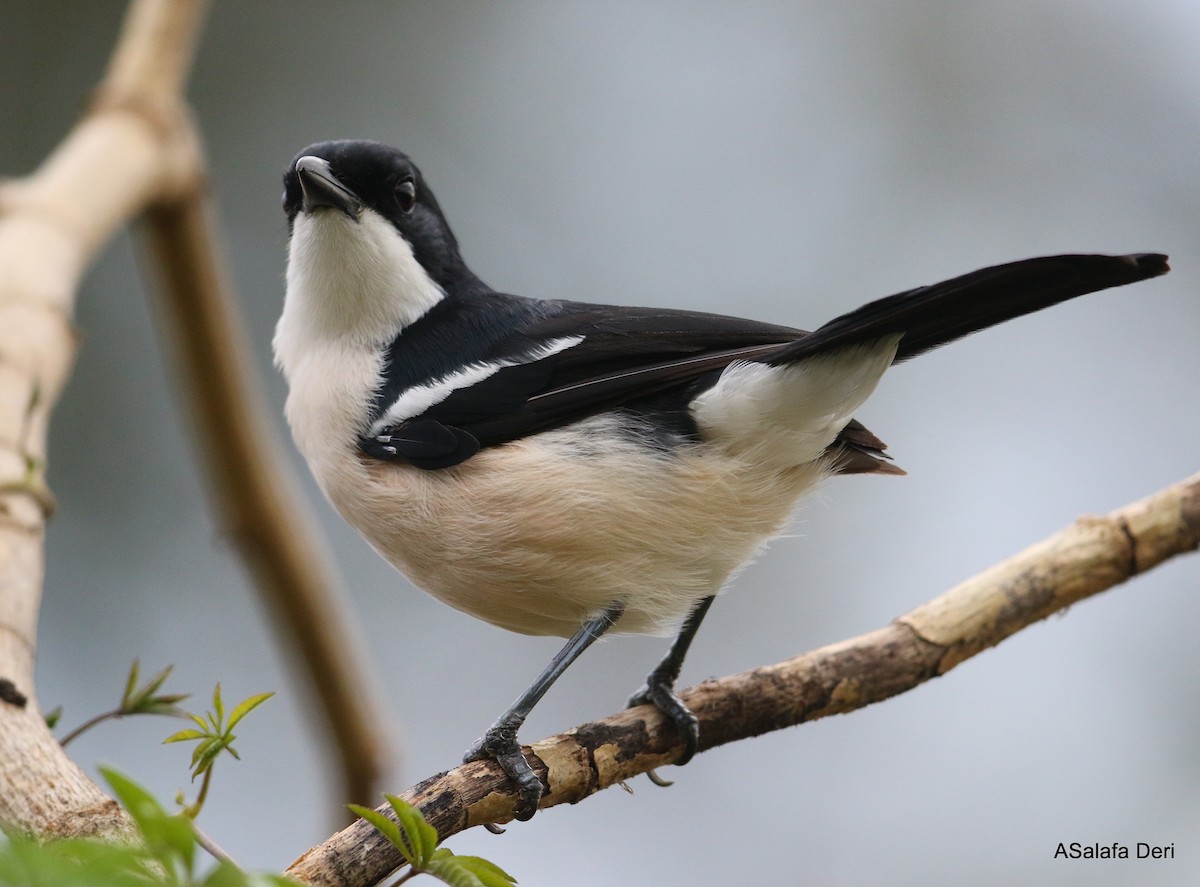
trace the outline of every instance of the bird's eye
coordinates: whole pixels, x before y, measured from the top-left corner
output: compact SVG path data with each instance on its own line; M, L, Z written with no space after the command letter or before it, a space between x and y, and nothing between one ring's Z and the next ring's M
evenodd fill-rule
M407 213L413 209L416 199L416 191L414 179L410 176L407 176L398 183L395 190L395 199L401 211Z

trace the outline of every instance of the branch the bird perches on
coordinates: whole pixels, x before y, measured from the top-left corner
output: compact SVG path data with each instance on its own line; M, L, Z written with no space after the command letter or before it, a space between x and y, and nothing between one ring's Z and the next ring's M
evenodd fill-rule
M835 714L844 714L915 688L1032 624L1200 546L1200 478L1198 474L1102 517L1086 517L894 620L886 627L771 665L700 684L680 694L700 722L699 751ZM531 763L551 790L540 806L577 802L598 791L674 761L682 749L674 728L655 708L639 706L533 744ZM511 819L518 799L512 784L496 764L475 762L426 779L401 796L421 810L443 839L472 826ZM287 873L313 885L360 887L374 883L403 862L392 846L377 838L373 827L361 819L295 861Z

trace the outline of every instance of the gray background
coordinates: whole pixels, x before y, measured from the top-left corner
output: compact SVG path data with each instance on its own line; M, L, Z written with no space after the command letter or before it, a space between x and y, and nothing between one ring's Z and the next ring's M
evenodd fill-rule
M891 373L859 417L884 438L909 477L834 480L801 511L793 537L778 541L714 608L684 674L688 682L764 664L874 627L1088 512L1103 512L1197 470L1199 299L1200 7L1188 0L802 3L275 3L216 3L190 88L205 133L229 251L277 423L285 390L270 365L269 340L281 301L285 232L278 206L282 165L303 145L330 137L375 137L404 147L425 169L475 269L493 285L530 295L694 307L811 327L868 299L996 262L1058 251L1168 251L1176 270L1165 280L1090 297L948 347ZM785 883L1200 884L1200 839L1197 562L1184 559L1033 628L939 680L882 706L703 754L665 791L642 780L492 837L480 831L453 839L453 850L486 854L529 885ZM207 515L188 425L131 243L121 236L88 276L79 303L80 363L54 419L50 479L62 505L51 526L39 655L39 697L75 723L114 700L132 656L149 668L176 663L174 686L204 694L219 679L230 698L272 688L280 694L240 731L241 764L220 764L204 826L248 866L280 867L327 834L335 813L328 758L231 548ZM559 642L508 635L431 601L384 565L332 513L304 478L333 547L396 725L396 789L448 766L549 658ZM120 18L121 3L7 2L0 38L0 169L11 175L31 170L65 133L100 73ZM661 640L615 639L590 652L539 707L524 735L529 740L615 710L663 650ZM186 749L157 744L175 725L154 720L107 726L77 744L78 760L114 762L168 799L186 783ZM1055 862L1058 841L1176 844L1174 862ZM301 467L289 443L277 457Z

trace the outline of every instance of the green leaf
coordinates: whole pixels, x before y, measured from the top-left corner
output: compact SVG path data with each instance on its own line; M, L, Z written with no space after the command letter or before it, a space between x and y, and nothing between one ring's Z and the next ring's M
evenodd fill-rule
M115 769L101 765L99 769L118 800L140 827L151 821L164 818L168 815L156 799L144 788Z
M297 887L298 882L281 875L245 872L229 861L221 861L215 868L211 870L198 887Z
M199 887L298 887L299 882L280 875L245 872L233 863L228 861L221 861L216 867L209 872L202 882L197 882Z
M182 715L182 711L176 707L176 703L188 698L189 694L170 694L156 695L173 670L173 666L169 665L152 678L143 686L137 688L138 663L135 659L129 675L119 710L124 714L159 714Z
M435 828L426 821L422 813L416 808L395 795L384 794L386 799L395 813L398 821L412 848L416 859L415 865L422 868L432 856L437 846L438 836Z
M241 720L254 709L273 696L275 692L266 692L254 695L245 699L234 708L230 715L227 730L232 730L237 724Z
M185 741L197 740L206 738L209 734L193 729L185 729L175 733L163 740L163 744Z
M286 876L282 875L267 873L247 873L245 884L249 887L300 887L300 882Z
M469 856L457 856L444 848L436 853L425 869L427 873L454 887L512 887L517 881L493 863L479 857Z
M146 887L153 882L147 867L148 855L142 845L122 845L86 839L67 839L41 844L17 834L0 845L0 884L22 887Z
M224 721L224 708L221 697L220 686L219 682L215 685L213 697L213 711L215 714L214 727L219 732Z
M195 751L192 764L193 779L210 769L217 756L226 747L220 739L213 738L202 743Z
M122 697L122 709L126 708L124 703L134 695L139 675L140 663L136 657L131 665Z
M177 870L176 862L181 861L185 872L191 873L194 864L196 841L190 820L178 814L168 814L158 801L143 787L111 767L99 767L100 771L121 804L134 820L146 843L147 848L169 873Z
M205 735L193 750L190 766L195 772L198 763L204 755L208 753L213 746L220 743L220 737L209 735Z
M201 881L202 887L246 887L250 882L246 873L230 862L223 860Z
M491 861L481 857L468 855L453 855L459 866L465 868L476 876L485 887L510 887L517 883L516 879Z
M233 729L235 725L274 694L270 692L253 695L237 704L231 713L229 723L225 725L225 711L219 682L213 690L213 711L205 713L204 717L194 714L186 714L200 729L191 728L178 731L167 738L164 743L192 741L197 743L192 752L190 766L193 782L202 775L206 777L197 802L185 809L189 816L195 818L206 795L212 768L215 761L224 750L234 758L240 760L240 756L232 744L236 738ZM141 703L145 706L173 707L171 703L185 697L163 695L158 697L149 697ZM147 685L153 690L159 687L166 676L165 671Z
M44 719L48 729L52 730L58 725L63 713L63 707L60 705L44 715Z
M409 845L402 833L399 825L386 816L373 809L355 804L348 804L348 808L354 813L369 823L398 850L409 864L415 866L415 858Z
M173 665L167 664L156 676L146 683L142 689L141 694L147 696L152 696L158 691L169 676L173 670Z
M190 698L190 694L165 694L150 698L140 703L133 713L146 714L161 714L184 717L186 713L178 707L178 703Z

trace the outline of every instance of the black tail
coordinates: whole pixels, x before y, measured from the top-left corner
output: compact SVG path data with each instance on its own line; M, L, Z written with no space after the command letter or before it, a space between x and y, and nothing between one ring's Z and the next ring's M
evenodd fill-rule
M824 352L871 341L893 334L902 334L894 362L899 362L979 330L1094 291L1119 286L1165 274L1169 269L1165 254L1136 254L1123 256L1089 255L1061 255L1029 259L986 268L949 280L876 300L833 320L798 341L793 342L765 362L778 366Z

